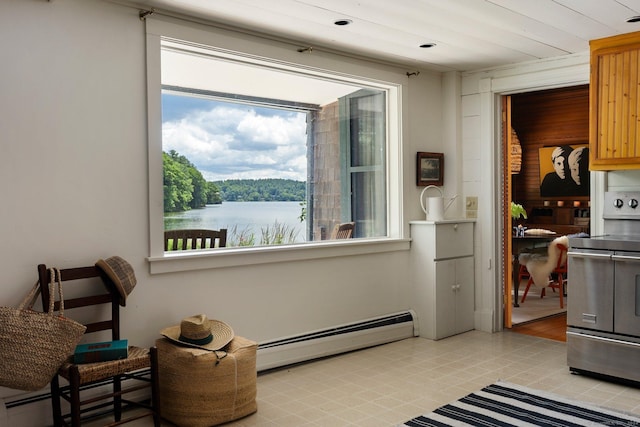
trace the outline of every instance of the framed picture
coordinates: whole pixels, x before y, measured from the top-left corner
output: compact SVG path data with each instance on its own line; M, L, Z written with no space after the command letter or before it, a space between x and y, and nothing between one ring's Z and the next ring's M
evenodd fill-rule
M444 167L444 157L443 153L417 152L417 186L423 186L434 185L439 186L443 185Z
M539 149L540 195L544 197L589 196L590 182L590 175L588 167L589 159L589 151L588 144L578 144L543 147Z

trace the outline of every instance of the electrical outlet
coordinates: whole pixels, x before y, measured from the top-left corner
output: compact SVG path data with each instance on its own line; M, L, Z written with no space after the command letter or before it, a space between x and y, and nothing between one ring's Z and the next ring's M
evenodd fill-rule
M478 208L478 197L476 196L467 196L465 206L467 210L477 210Z

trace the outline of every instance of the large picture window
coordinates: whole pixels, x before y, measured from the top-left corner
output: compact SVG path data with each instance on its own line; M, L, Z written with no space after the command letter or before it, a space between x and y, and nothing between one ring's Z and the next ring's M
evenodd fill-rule
M148 62L160 66L159 74L149 73L150 149L151 254L158 254L163 231L180 229L225 229L227 234L224 246L206 250L211 254L254 248L311 244L342 244L348 241L400 237L399 213L399 92L397 84L305 67L173 37L150 35ZM350 233L333 234L336 227L351 226ZM156 216L160 199L162 203L161 219ZM154 163L161 159L161 169Z
M247 63L238 58L220 57L202 47L196 49L174 40L162 43L162 144L165 161L163 167L164 229L227 229L227 247L257 246L330 240L334 228L341 223L355 223L351 238L385 237L387 233L385 161L387 102L386 89L369 88L342 81L308 76ZM179 175L180 166L185 172Z

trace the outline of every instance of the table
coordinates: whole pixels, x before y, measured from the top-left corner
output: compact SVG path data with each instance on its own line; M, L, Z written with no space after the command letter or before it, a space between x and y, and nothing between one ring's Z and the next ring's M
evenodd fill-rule
M530 235L525 234L525 237L520 237L512 236L512 250L513 264L512 279L514 296L513 305L515 307L519 307L518 298L519 288L520 284L518 279L520 267L519 259L518 258L521 251L526 248L533 249L537 247L547 247L549 243L559 236L558 234Z

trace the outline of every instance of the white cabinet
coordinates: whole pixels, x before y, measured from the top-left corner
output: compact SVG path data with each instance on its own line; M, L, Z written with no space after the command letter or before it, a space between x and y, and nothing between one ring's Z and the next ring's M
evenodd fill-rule
M418 316L420 336L431 339L439 339L474 329L474 260L473 247L474 221L457 221L446 220L437 222L425 221L411 221L411 267L413 271L413 295L414 309Z

